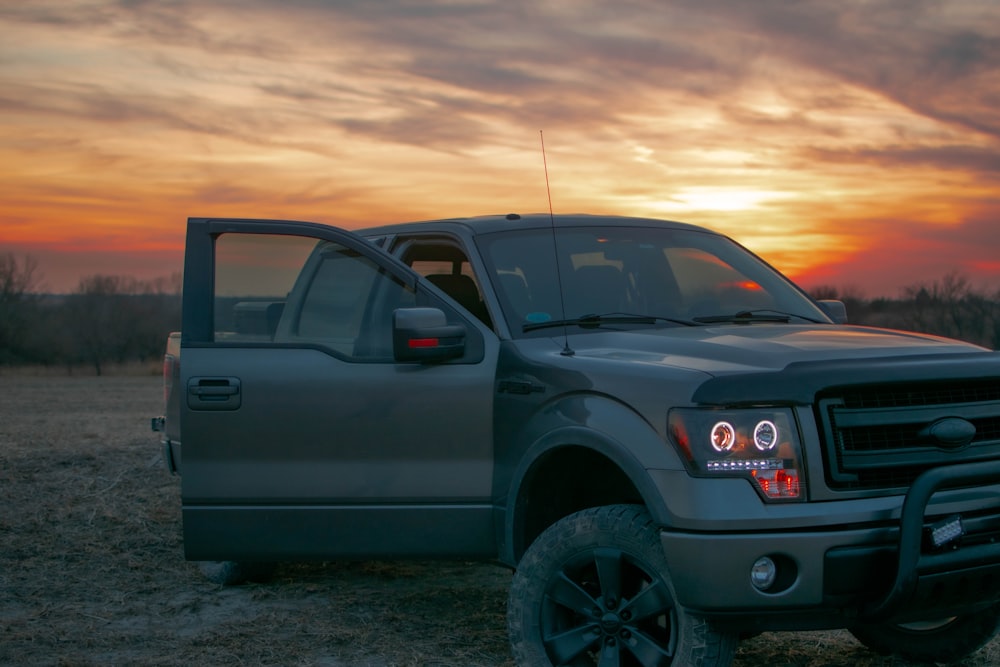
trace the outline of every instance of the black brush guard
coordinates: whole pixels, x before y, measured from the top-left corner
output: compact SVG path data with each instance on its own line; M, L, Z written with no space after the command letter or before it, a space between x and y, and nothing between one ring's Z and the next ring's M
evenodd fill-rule
M929 551L925 549L925 517L927 505L936 491L1000 482L1000 460L981 463L969 463L934 468L923 473L913 482L904 502L901 517L898 563L895 581L885 596L867 608L861 617L869 621L897 619L914 609L948 609L951 598L955 600L955 607L968 609L970 603L981 602L984 608L1000 600L1000 540L990 539L981 543Z

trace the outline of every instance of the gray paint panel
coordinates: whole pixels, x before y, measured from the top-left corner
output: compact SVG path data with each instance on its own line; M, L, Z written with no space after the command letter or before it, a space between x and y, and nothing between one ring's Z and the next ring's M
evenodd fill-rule
M191 560L237 560L270 561L384 558L462 558L487 560L495 558L496 552L492 519L493 511L491 506L380 506L333 507L311 506L279 507L272 506L224 507L188 506L183 511L186 557Z
M472 499L488 500L491 496L493 455L492 432L493 365L489 359L475 365L363 364L345 362L312 348L185 348L182 369L197 370L199 375L239 377L242 394L241 408L230 411L185 410L181 419L185 440L184 503L368 501L466 502Z

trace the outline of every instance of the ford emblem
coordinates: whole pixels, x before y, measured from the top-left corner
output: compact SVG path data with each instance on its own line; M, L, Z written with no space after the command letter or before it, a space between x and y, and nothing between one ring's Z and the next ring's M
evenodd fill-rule
M923 439L932 441L940 447L951 449L959 449L969 444L973 439L976 433L976 426L965 419L954 417L950 417L937 420L920 431L919 435Z

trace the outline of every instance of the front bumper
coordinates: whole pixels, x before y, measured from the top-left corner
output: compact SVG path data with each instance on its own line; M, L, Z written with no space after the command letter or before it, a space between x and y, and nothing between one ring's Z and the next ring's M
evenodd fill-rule
M1000 490L1000 461L940 467L926 472L916 480L888 521L884 511L871 513L868 521L858 522L858 512L842 512L853 505L870 506L872 499L831 503L805 503L797 506L800 513L808 509L812 516L792 527L786 519L778 529L773 521L755 519L734 530L735 521L725 521L726 530L712 530L716 518L706 521L701 531L689 515L685 530L665 529L660 534L678 602L690 611L725 621L738 628L752 631L850 626L853 622L918 620L972 612L1000 600ZM966 535L936 549L927 539L928 527L944 516L960 519ZM766 555L776 562L779 574L774 586L762 592L752 585L750 574L755 561Z

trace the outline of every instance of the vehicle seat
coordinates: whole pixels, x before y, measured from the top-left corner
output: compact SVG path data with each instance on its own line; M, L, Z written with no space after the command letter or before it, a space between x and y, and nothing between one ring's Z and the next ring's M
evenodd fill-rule
M492 326L489 315L474 280L469 276L462 274L433 274L426 276L428 280L455 300L467 310L489 326Z

